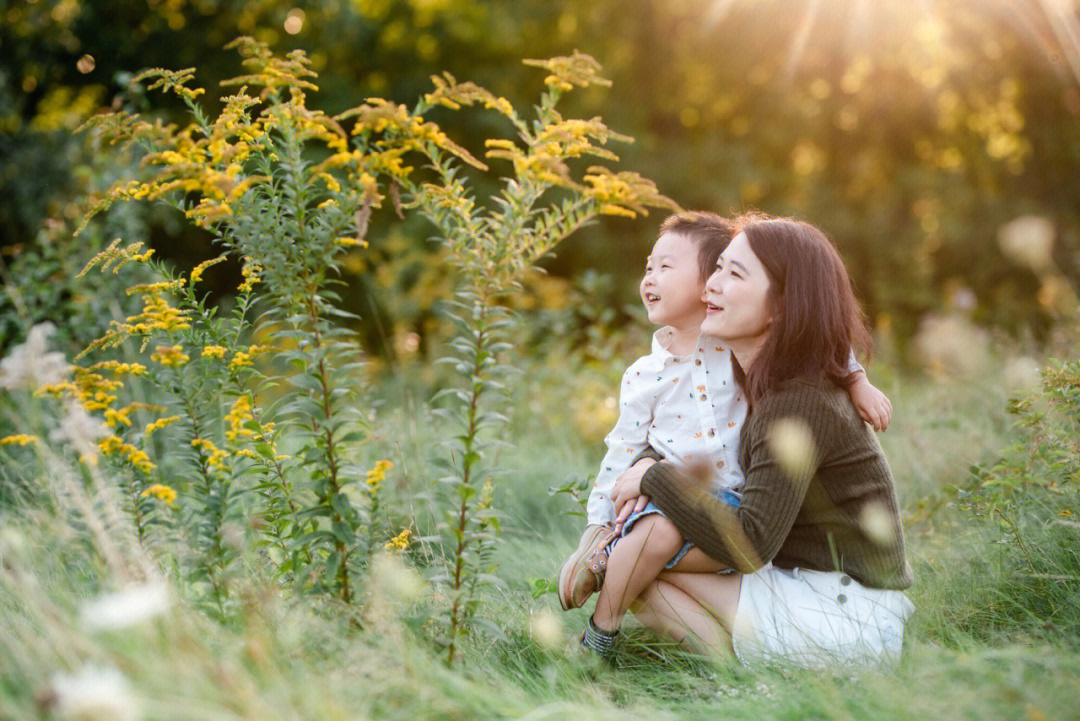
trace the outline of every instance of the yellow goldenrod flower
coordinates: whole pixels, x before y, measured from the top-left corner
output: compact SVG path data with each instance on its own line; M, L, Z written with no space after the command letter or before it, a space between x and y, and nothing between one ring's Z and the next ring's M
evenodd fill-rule
M229 429L226 433L226 439L231 443L235 443L237 439L242 437L246 438L255 436L255 432L245 427L245 424L253 419L251 398L246 394L238 397L225 419L229 424Z
M183 351L183 347L179 345L169 346L162 346L160 345L156 347L156 352L151 355L151 359L165 366L173 367L177 367L191 360Z
M164 281L155 283L141 284L129 287L125 293L130 296L136 294L157 296L164 292L174 292L179 290L188 282L183 277L172 281Z
M132 375L143 375L146 371L146 367L138 363L129 363L111 360L107 361L102 361L88 367L86 370L90 371L97 370L111 370L114 374L119 375L129 374Z
M367 248L369 244L366 240L350 237L341 237L336 239L336 243L343 246L355 246L363 248Z
M326 183L327 189L333 192L341 192L341 186L335 178L328 173L324 172L320 172L315 177L321 179Z
M150 496L155 497L163 501L167 504L172 505L177 498L177 494L175 490L167 485L159 484L152 484L139 495L143 497Z
M367 472L366 477L366 483L371 493L376 493L384 480L386 476L386 472L393 467L393 463L388 460L379 460L372 469Z
M38 397L51 394L58 397L65 392L75 393L77 389L73 383L67 382L52 384L45 384L40 386L34 391L34 395Z
M20 446L25 446L29 444L37 442L37 437L27 434L17 434L0 438L0 445L16 444Z
M410 544L410 537L412 533L410 529L404 529L400 533L385 544L385 548L389 550L394 550L403 551L407 549Z
M146 262L154 252L151 248L142 253L138 253L139 249L143 246L142 242L133 243L124 248L119 247L121 241L118 237L108 247L97 254L86 264L75 278L80 278L96 266L100 265L102 273L108 270L113 265L112 272L116 273L129 262Z
M131 422L129 415L132 409L130 406L119 410L111 408L105 408L105 420L108 425L115 428L120 425L131 426Z
M230 454L226 451L217 448L215 444L208 439L200 438L196 438L191 441L191 445L202 450L205 455L207 465L213 469L217 469L221 467L224 461Z
M148 424L145 430L145 435L148 435L159 429L179 420L181 416L175 415L174 416L158 419Z
M132 445L125 443L120 437L113 435L102 439L98 444L99 449L107 455L117 454L121 456L142 472L148 474L156 467L149 459L146 453Z
M252 262L247 262L242 269L242 273L244 280L238 289L242 293L247 293L252 291L254 285L260 282L260 274L263 269L259 264Z
M227 258L223 255L216 258L205 261L196 266L191 272L189 279L190 284L193 285L201 280L203 272L208 268L219 263L224 262Z
M211 345L203 347L202 351L202 357L222 359L226 351L225 347L217 345Z
M228 366L230 370L236 370L243 367L247 367L253 365L250 354L245 351L237 351Z
M272 346L254 345L250 345L247 351L236 351L228 366L230 370L235 370L253 365L253 357L261 353L272 350Z

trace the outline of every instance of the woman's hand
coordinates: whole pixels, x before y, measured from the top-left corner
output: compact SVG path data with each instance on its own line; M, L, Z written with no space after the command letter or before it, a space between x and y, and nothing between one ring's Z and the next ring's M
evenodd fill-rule
M617 477L612 493L612 500L617 511L617 515L615 523L616 529L620 531L626 519L632 514L643 510L649 500L648 496L641 495L640 486L642 477L647 469L657 462L652 458L643 458Z

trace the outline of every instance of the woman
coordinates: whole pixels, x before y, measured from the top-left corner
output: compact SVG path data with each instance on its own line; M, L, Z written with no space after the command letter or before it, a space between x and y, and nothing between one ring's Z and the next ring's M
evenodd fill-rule
M913 607L901 591L912 583L890 470L874 435L858 416L843 389L849 378L847 359L853 344L869 348L869 337L844 267L834 247L817 228L798 221L750 217L728 247L705 288L708 313L701 330L730 346L751 410L741 432L739 457L746 479L738 510L715 500L702 481L690 478L672 464L643 459L618 479L613 497L617 507L649 495L685 537L718 563L741 572L733 575L663 572L638 599L634 611L647 626L702 650L732 649L742 661L769 660L812 666L826 663L891 659L899 653L904 624Z

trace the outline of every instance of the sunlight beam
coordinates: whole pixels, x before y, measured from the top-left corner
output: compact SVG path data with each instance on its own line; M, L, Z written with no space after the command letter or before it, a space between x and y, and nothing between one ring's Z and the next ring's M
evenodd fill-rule
M784 75L786 79L790 80L804 52L821 6L821 0L811 0L807 6L807 10L792 47L785 69Z
M1076 80L1080 83L1080 22L1077 18L1075 4L1061 0L1039 0L1043 10L1057 39L1063 54Z

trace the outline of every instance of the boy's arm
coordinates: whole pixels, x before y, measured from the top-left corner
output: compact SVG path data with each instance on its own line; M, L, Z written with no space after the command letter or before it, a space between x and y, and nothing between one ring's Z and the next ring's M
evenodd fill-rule
M886 431L891 421L892 409L891 403L887 396L869 382L865 369L859 364L853 350L849 356L848 369L855 378L847 385L847 390L854 406L863 420L871 425L875 431Z
M652 408L645 400L646 394L634 392L634 381L639 378L632 365L624 375L620 385L619 416L615 426L605 439L607 449L588 499L586 510L589 525L608 525L615 521L615 511L611 496L616 477L629 467L635 456L648 446L647 438L648 430L652 422Z

